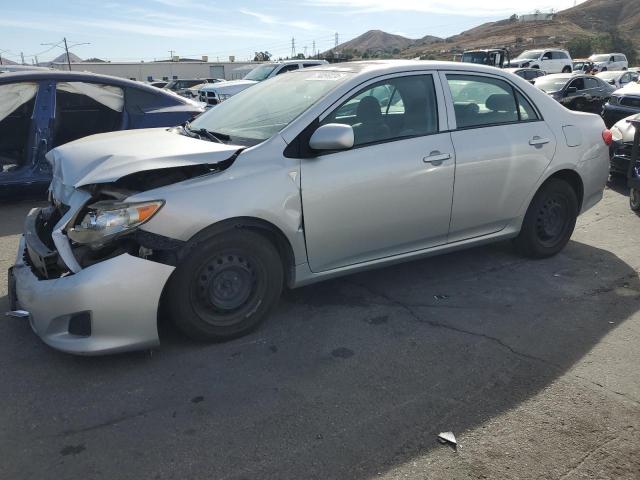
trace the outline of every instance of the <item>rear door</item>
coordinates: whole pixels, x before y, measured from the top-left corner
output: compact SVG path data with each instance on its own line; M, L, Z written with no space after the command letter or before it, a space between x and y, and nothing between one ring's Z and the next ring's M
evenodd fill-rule
M556 145L555 137L527 96L505 79L484 74L461 74L457 72L441 72L448 104L449 125L456 154L456 170L449 243L501 231L510 221L515 219L533 187L553 158Z

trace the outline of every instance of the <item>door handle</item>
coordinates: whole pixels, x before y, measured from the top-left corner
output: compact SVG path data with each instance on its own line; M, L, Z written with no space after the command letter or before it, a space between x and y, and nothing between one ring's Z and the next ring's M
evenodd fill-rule
M439 166L445 161L451 159L451 154L446 154L448 153L443 154L438 151L432 151L428 156L423 158L423 163L429 163L434 166Z
M532 146L541 146L550 143L550 139L542 138L538 136L534 136L533 138L529 140L529 145Z

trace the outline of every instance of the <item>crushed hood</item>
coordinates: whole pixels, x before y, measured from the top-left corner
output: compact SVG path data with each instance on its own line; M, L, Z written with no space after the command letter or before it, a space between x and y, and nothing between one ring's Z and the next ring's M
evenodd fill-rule
M91 136L55 148L45 156L52 165L53 171L52 187L63 185L68 188L76 188L86 185L112 182L133 173L168 168L207 164L212 165L227 160L243 147L235 145L216 143L189 137L176 133L174 129L156 128L105 133Z

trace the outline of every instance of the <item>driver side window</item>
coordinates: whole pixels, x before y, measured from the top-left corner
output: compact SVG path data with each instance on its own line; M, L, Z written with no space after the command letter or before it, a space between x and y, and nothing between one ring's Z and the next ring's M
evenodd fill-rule
M400 77L380 82L367 87L354 95L342 104L321 122L321 124L337 123L351 125L354 132L354 146L436 133L438 129L437 103L434 83L432 75L417 75Z

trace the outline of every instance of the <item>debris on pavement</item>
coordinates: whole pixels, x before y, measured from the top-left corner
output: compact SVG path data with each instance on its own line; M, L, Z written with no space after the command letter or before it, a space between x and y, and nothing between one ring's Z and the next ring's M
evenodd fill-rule
M432 297L436 300L441 300L448 299L449 297L448 295L442 294L437 294L439 295L435 295Z
M443 432L439 433L438 437L438 441L443 444L447 444L450 445L455 451L457 448L457 441L453 432L448 431L450 432Z

